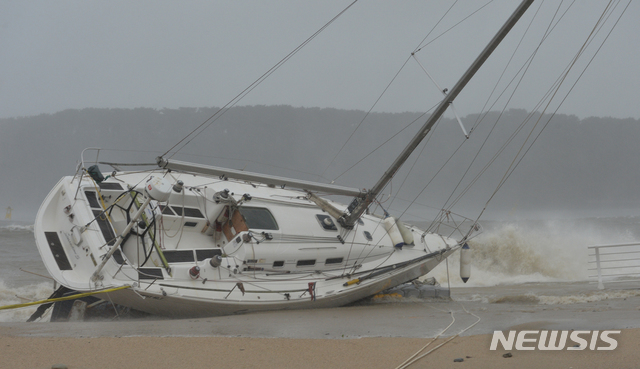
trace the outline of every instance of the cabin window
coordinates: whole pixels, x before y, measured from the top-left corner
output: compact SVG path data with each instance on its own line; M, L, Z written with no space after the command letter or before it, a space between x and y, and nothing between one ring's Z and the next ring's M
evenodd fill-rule
M175 215L171 209L170 207L164 205L160 205L160 204L158 205L160 209L162 214L165 215L173 216Z
M276 221L271 212L267 208L247 207L244 206L239 208L241 214L242 214L249 229L275 230L279 229Z
M335 224L330 216L322 214L317 214L316 217L323 229L328 230L337 231L337 228Z
M316 260L314 259L310 259L312 260L299 260L297 261L297 265L298 267L303 266L311 266L315 265Z
M325 265L334 264L341 264L343 262L343 258L341 257L337 258L330 258L326 259L325 264Z
M195 222L185 222L184 225L186 227L195 227L199 224Z
M284 261L275 261L274 260L273 265L274 268L279 267L283 267L284 265Z
M176 206L172 206L173 211L179 216L182 216L184 211L184 216L187 217L200 218L204 218L204 217L200 210L196 208L180 207Z

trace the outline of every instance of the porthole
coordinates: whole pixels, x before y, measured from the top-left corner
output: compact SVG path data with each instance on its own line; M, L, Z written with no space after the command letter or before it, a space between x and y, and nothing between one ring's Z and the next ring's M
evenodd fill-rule
M343 258L341 257L337 258L330 258L326 259L325 264L325 265L334 264L341 264L343 262Z
M301 266L311 266L315 265L316 260L315 259L311 259L309 260L298 260L296 266L300 267Z
M363 232L365 237L368 241L372 241L373 239L373 238L370 232L366 231Z

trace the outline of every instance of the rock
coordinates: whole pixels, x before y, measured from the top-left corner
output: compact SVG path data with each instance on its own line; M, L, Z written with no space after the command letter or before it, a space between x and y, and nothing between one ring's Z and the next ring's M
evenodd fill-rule
M456 362L462 362L465 360L462 358L457 358L452 361Z
M511 353L510 353L503 354L503 357L506 358L511 358L512 356L512 354Z
M51 366L51 369L68 369L68 366L64 364L55 364Z

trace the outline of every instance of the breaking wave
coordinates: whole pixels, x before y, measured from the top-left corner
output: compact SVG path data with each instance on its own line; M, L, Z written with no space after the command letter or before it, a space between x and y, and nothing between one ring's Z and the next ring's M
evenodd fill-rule
M53 291L51 282L45 282L15 287L7 286L4 281L0 280L0 306L5 306L9 305L20 304L47 299ZM25 322L37 308L36 306L5 310L0 310L0 322ZM48 320L48 315L42 319Z
M533 224L529 221L524 227L516 223L499 224L469 242L471 248L472 262L471 278L465 285L459 276L459 257L457 253L448 259L452 286L492 286L506 284L518 284L536 282L552 282L583 281L588 279L588 245L618 242L627 242L635 238L633 232L610 228L600 223L557 221L546 221ZM448 281L446 264L442 263L428 275L435 277L445 287Z
M33 232L33 225L17 225L11 224L13 225L6 225L0 226L0 232Z

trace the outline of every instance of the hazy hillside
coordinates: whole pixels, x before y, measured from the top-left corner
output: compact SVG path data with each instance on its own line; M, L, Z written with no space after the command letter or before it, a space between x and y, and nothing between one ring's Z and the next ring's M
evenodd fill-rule
M388 114L371 113L343 149L343 145L366 115L362 111L276 106L234 107L187 145L175 158L203 163L327 182L337 178L336 183L359 187L371 187L424 121L424 116L406 129L402 129L421 116L417 113ZM190 108L157 110L141 108L137 109L97 109L67 110L54 114L0 120L0 210L11 205L15 218L32 219L40 203L54 184L63 176L73 174L82 149L93 146L117 151L103 151L100 158L105 161L152 162L215 112L217 108ZM577 214L613 214L638 209L640 202L635 190L640 149L636 143L640 133L639 121L633 119L591 118L580 120L576 116L557 115L550 122L489 207L495 216L565 211ZM444 118L434 130L426 148L415 165L391 207L396 212L402 211L431 180L432 176L447 164L418 200L420 204L441 208L472 162L460 190L484 167L525 118L527 113L519 109L505 112L493 130L498 113L492 113L485 117L469 140L465 140L456 121ZM475 216L488 199L532 128L525 128L465 196L455 209ZM416 153L394 180L391 189L396 193L416 158ZM400 133L345 174L340 175L398 132ZM462 118L468 128L476 122L477 115ZM534 138L548 119L544 117L532 132ZM416 207L409 214L421 213L424 209ZM103 172L113 170L102 165Z

